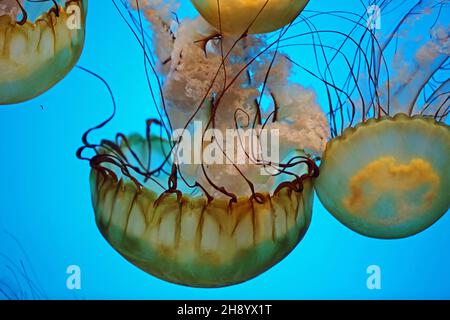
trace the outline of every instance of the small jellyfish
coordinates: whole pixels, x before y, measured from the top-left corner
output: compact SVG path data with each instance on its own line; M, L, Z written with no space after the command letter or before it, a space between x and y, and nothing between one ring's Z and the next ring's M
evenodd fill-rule
M62 79L73 67L81 55L85 36L85 22L87 10L87 0L30 1L18 0L0 0L0 70L0 105L7 104L13 104L29 100L45 92Z
M128 21L136 35L150 34L143 28L142 16L151 23L151 38L137 37L144 52L151 94L158 117L147 121L144 134L118 134L115 139L95 144L88 141L90 130L83 136L84 146L78 152L78 158L89 160L91 168L90 185L97 226L112 247L137 267L163 280L192 287L221 287L244 282L257 276L279 262L295 248L307 231L311 221L313 202L313 183L318 174L315 157L323 152L329 133L327 118L318 105L314 92L289 81L292 65L285 55L278 54L276 45L256 36L250 36L237 40L220 33L201 18L175 20L176 2L172 6L156 1L129 1L133 7L120 10L122 17L132 17ZM93 129L99 129L110 122L106 121ZM90 150L95 153L90 157L84 154Z
M256 34L272 32L281 28L289 24L296 18L309 2L309 0L191 0L194 5L203 17L206 20L218 30L224 33L239 35L246 33L252 33Z
M374 30L367 30L360 38L352 43L359 47L356 54L340 65L341 71L343 65L351 66L345 88L336 91L342 100L330 108L333 138L328 144L320 166L321 175L316 182L315 188L322 203L338 220L351 229L366 236L387 239L408 237L423 231L437 221L450 208L450 127L445 122L449 112L449 84L448 73L450 49L448 22L445 18L445 2L420 1L399 18L393 32L382 37ZM369 43L364 43L364 39L369 39Z

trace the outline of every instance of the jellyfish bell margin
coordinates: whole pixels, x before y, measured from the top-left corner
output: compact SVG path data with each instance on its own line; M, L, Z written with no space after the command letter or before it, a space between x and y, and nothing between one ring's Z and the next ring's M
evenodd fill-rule
M355 128L347 128L341 136L334 139L328 144L320 166L321 174L314 184L317 194L324 207L338 220L353 231L369 237L388 239L404 238L417 234L431 226L450 209L450 172L448 164L450 163L450 128L447 124L436 121L433 117L415 116L411 117L404 114L398 114L393 117L383 117L358 124Z
M279 262L293 250L304 236L311 222L313 199L313 180L318 176L318 169L312 161L307 160L308 168L296 181L285 183L296 187L290 188L280 185L273 194L259 194L254 198L240 197L233 201L226 199L209 199L205 195L191 196L178 191L158 193L146 186L139 186L130 179L119 175L127 165L118 170L119 174L111 174L112 170L105 170L93 157L91 165L90 185L97 226L107 241L126 259L149 274L166 281L192 287L222 287L244 282L259 275ZM128 150L133 150L133 157L145 159L149 142L142 137L135 134L119 147L122 151L116 154L126 154ZM107 152L98 156L101 162L113 155ZM153 143L160 138L152 138Z
M310 0L278 0L276 1L268 0L190 0L202 16L202 17L218 30L224 33L237 35L241 35L245 33L254 34L266 33L278 30L292 22L306 6Z
M0 105L20 103L31 99L45 92L65 77L79 59L84 45L86 16L87 12L88 0L69 0L56 8L54 7L39 17L33 22L26 20L26 12L23 8L23 21L18 21L10 15L0 13L0 62Z

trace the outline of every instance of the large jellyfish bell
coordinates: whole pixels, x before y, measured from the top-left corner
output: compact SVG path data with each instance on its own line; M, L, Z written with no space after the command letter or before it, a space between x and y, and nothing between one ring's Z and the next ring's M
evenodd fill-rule
M191 0L194 5L203 17L218 30L225 33L240 35L246 33L265 33L274 31L287 25L295 19L307 4L310 0Z
M0 104L13 104L29 100L41 94L50 88L63 78L73 67L81 54L84 43L85 33L85 22L88 0L29 1L25 0L0 0Z

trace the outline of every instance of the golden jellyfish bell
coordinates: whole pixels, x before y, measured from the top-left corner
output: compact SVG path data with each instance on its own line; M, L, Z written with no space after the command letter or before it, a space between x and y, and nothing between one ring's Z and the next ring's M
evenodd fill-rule
M217 29L225 33L241 35L247 31L252 34L267 33L277 30L291 23L306 6L309 0L191 0L193 4L202 16L206 20Z
M377 61L361 68L351 68L364 76L356 81L352 91L359 93L349 100L350 104L344 103L352 118L348 124L344 119L339 125L332 125L335 136L328 144L321 158L320 175L315 184L317 195L326 209L340 222L352 230L365 236L384 239L398 239L412 236L424 231L440 219L450 208L450 127L448 123L449 93L446 79L436 87L432 81L448 74L445 66L449 56L447 22L440 14L441 8L432 6L431 2L424 1L412 6L392 29L383 36L370 38L370 42L384 43L380 48L373 47L367 51L367 61ZM332 110L330 120L339 122L335 116ZM367 86L366 79L376 79Z
M113 165L107 163L115 156L105 144L91 161L93 165L90 180L93 204L97 226L107 241L126 259L144 271L166 281L192 287L222 287L244 282L257 276L272 267L288 255L302 239L311 224L314 191L312 186L316 176L316 169L313 165L306 173L305 168L297 168L302 177L296 180L297 190L282 188L272 193L259 194L258 199L241 196L234 202L218 198L209 200L203 195L192 196L184 193L168 193L158 194L150 181L138 188L117 164L122 160ZM151 159L165 158L164 154L171 151L168 143L153 136L149 140L139 135L131 135L113 148L123 155L133 153L140 162L151 154ZM159 183L165 183L164 177ZM132 179L140 179L138 175Z
M40 15L33 23L27 13L27 5L21 1L1 0L0 8L0 104L13 104L29 100L43 93L65 77L67 73L71 70L79 58L83 48L85 36L85 23L88 0L75 0L57 1L58 5L52 7L46 12ZM28 6L36 5L32 3Z
M415 116L411 117L404 114L398 114L393 117L386 117L367 121L345 130L342 136L334 139L327 145L320 168L321 173L315 184L316 191L322 203L333 216L349 228L366 236L385 239L397 239L411 236L421 232L431 226L450 209L450 173L448 164L450 160L450 128L447 124L435 121L432 117Z

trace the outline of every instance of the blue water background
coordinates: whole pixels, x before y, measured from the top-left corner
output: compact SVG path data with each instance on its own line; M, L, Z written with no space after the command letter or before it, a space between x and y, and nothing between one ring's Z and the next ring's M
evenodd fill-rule
M89 165L75 158L75 151L81 144L81 136L86 129L104 120L111 112L110 96L100 82L75 68L66 78L45 94L29 102L0 108L0 240L0 250L16 261L26 256L30 277L39 283L47 297L69 299L99 298L152 299L274 299L359 298L366 299L425 298L450 298L450 218L448 214L426 231L416 236L402 240L388 241L366 238L351 231L334 219L316 199L312 224L303 241L288 257L264 274L243 284L221 289L195 289L171 284L157 279L136 268L116 253L102 237L95 224L88 183ZM134 37L120 18L110 1L90 0L86 46L78 65L94 70L107 80L115 95L119 109L116 118L109 127L94 135L95 139L112 136L119 130L126 132L144 131L144 120L155 115L150 98L143 68L143 55ZM360 1L312 1L309 9L324 10L343 9L361 12ZM70 265L79 265L82 273L81 290L68 290L66 286L66 268ZM382 290L368 290L366 284L368 265L379 265L382 271ZM194 15L194 11L187 1L183 1L181 16ZM26 253L21 252L5 231L10 233L19 240ZM306 86L317 86L317 83L300 80ZM305 56L304 63L313 62L313 57ZM325 97L319 96L319 101L325 106ZM389 16L383 21L389 24Z

